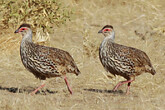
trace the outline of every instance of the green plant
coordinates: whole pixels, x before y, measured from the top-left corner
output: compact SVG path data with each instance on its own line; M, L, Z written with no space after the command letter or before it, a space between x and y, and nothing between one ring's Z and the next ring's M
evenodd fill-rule
M12 0L1 0L0 3L1 19L1 24L0 26L4 28L8 28L10 26L14 26L14 27L21 23L28 23L32 24L32 27L38 27L43 29L43 31L47 30L45 31L51 32L53 26L56 25L58 26L59 25L64 23L68 20L70 20L70 14L73 12L65 7L64 8L60 2L56 0L16 0L18 1ZM35 33L36 30L33 29Z

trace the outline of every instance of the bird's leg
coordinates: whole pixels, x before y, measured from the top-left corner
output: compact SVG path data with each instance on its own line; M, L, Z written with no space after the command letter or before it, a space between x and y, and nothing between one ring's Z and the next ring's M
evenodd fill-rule
M129 82L128 85L126 92L127 96L129 93L131 82Z
M135 80L135 77L133 77L133 80L129 79L126 81L122 81L117 84L114 88L113 91L116 91L117 89L117 88L126 83L128 83L128 85L127 92L125 93L129 93L130 86L131 82Z
M131 82L132 82L136 79L135 78L134 76L132 80L130 80L132 79L128 80L128 86L126 92L127 96L129 93Z
M70 93L71 95L73 93L71 87L70 88L69 84L67 80L67 77L65 75L64 79L67 86L68 90Z
M121 87L122 83L123 85L125 81L123 81L119 82L114 88L113 91L116 91L120 85Z
M45 81L43 81L39 87L32 92L31 91L31 95L33 95L39 90L45 86Z

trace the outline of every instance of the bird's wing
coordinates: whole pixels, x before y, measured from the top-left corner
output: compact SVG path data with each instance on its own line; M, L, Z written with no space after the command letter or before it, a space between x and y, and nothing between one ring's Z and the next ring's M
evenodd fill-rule
M118 44L117 43L116 48L119 48L116 50L120 52L115 52L121 55L117 55L122 57L124 57L119 59L124 62L129 62L131 66L136 67L145 67L147 65L150 67L152 67L150 60L146 53L138 49L130 47L124 46L122 46Z
M63 72L61 71L75 73L77 76L80 72L77 66L74 61L74 60L71 55L67 52L63 50L55 48L48 47L42 46L39 45L40 48L38 48L39 53L42 55L39 55L45 57L45 61L48 62L49 62L50 65L56 69L58 70L56 71Z

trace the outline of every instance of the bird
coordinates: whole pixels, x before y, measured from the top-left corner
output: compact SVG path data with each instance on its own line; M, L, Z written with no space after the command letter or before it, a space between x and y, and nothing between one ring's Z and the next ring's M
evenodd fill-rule
M47 79L45 78L59 77L64 78L67 88L71 95L73 93L71 88L67 80L66 74L68 73L72 73L76 75L80 75L80 71L77 66L74 60L70 54L68 52L61 49L40 45L33 43L32 38L32 32L31 25L26 23L24 23L20 25L20 27L13 33L20 33L22 36L22 40L20 46L20 52L21 60L25 68L32 73L35 77L40 79L42 81ZM45 82L38 87L38 88L34 90L31 94L32 95L36 94L37 91L45 86Z
M128 83L126 94L127 94L131 93L129 92L131 83L135 80L135 77L142 74L143 73L150 73L153 75L157 74L156 73L155 69L153 67L149 58L145 52L141 50L131 47L126 46L116 43L115 42L115 33L114 29L112 25L106 25L97 33L101 33L104 35L104 39L100 45L99 50L99 58L103 66L107 72L109 72L115 76L118 75L123 77L127 80L126 81L122 81L117 84L114 88L113 91L115 91L122 85Z

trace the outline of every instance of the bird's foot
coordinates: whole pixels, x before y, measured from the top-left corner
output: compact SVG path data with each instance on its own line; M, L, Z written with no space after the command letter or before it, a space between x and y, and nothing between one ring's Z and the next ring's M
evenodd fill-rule
M126 91L126 95L129 95L130 94L129 89L130 91L130 86L128 86Z
M31 95L37 94L35 93L38 91L46 85L44 84L43 84L40 86L32 92L31 91Z

